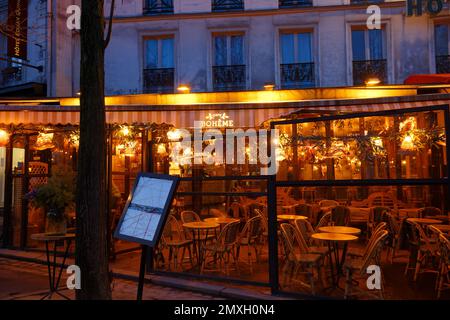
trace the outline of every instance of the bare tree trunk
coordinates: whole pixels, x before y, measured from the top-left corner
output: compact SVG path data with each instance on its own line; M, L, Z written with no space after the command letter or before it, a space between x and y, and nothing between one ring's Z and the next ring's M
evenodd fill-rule
M106 161L106 132L104 94L104 33L103 0L82 0L81 35L81 58L80 81L81 94L80 111L80 141L78 165L77 196L77 229L76 252L76 264L81 268L81 290L77 290L77 299L87 300L100 299L111 299L111 291L108 262L107 237L107 213L106 206L107 202L106 187L107 176Z

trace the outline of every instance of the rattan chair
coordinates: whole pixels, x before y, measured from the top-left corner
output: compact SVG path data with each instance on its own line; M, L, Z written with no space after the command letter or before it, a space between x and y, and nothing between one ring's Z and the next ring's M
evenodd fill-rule
M355 288L353 282L355 277L362 279L367 279L367 268L371 265L379 266L381 271L381 253L386 239L388 235L388 231L382 230L375 234L375 239L369 243L365 252L361 258L347 260L344 266L346 277L346 283L344 296L345 300L354 295L361 295L363 294L382 299L384 299L383 293L384 289L383 282L383 276L382 271L380 282L381 286L378 291L379 295L374 294L370 291L362 290L359 286ZM358 290L358 293L353 293Z
M280 225L281 231L281 237L285 255L285 264L283 268L283 279L282 283L286 283L297 282L301 285L310 288L313 295L316 295L314 274L316 270L318 278L318 282L322 282L322 272L323 260L320 254L309 253L307 248L299 237L298 233L293 225L286 223ZM306 275L309 280L309 285L301 280L297 279L297 275L302 274Z
M332 209L331 214L331 221L332 225L337 226L348 226L350 221L350 211L348 207L342 206L337 206Z
M367 223L367 227L368 235L370 236L373 232L375 228L380 222L384 221L384 215L390 211L389 208L385 207L371 207L369 211L369 214Z
M251 255L251 249L252 247L255 253L256 262L259 262L259 256L258 247L261 237L263 230L262 220L263 218L259 215L248 220L245 225L239 237L239 240L237 244L237 256L238 262L240 255L240 248L243 246L247 247L247 255L248 259L247 261L250 269L250 273L253 273L253 263Z
M420 218L432 217L441 215L442 213L441 209L434 207L425 207L420 209L418 214Z
M168 269L171 270L171 263L173 258L173 263L174 271L176 271L178 263L179 263L182 269L185 256L186 250L188 251L191 267L193 267L192 254L191 248L192 240L186 239L183 231L177 220L173 215L169 215L168 219L165 226L161 240L162 248L167 248L169 251ZM181 249L182 251L180 259L178 261L178 256Z
M216 242L212 244L206 245L202 248L203 252L203 260L201 263L201 274L203 274L208 258L212 258L214 262L218 263L218 267L217 271L221 272L225 271L226 275L229 275L229 266L231 262L230 255L233 260L236 270L239 272L237 256L236 249L239 240L239 236L240 222L236 221L228 224L223 228L218 237Z
M414 274L413 281L417 281L418 274L426 272L438 273L438 270L434 268L426 268L428 262L432 262L433 257L437 256L438 248L437 243L431 243L428 237L420 224L416 223L417 222L407 220L407 222L411 228L411 236L410 241L411 249L410 258L408 259L408 263L405 270L405 275L407 275L409 269L412 269L411 264L414 263Z
M439 245L440 261L438 278L437 285L437 298L439 299L443 290L447 290L450 289L450 242L448 238L443 234L439 234Z
M328 246L318 245L312 245L311 236L315 232L308 220L299 219L295 220L294 224L297 230L300 234L301 239L307 249L308 253L320 254L324 260L328 257L329 251Z

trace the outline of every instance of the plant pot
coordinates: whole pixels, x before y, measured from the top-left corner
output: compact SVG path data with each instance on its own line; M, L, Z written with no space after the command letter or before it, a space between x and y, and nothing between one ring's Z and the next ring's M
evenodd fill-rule
M51 215L47 215L46 226L46 231L44 231L48 234L55 235L62 235L67 233L67 221L65 217L55 217Z

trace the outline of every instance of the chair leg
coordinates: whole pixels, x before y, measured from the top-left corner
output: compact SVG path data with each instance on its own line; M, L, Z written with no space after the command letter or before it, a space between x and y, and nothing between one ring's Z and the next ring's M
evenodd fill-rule
M415 282L417 281L417 277L419 273L423 257L422 256L421 252L419 250L416 262L414 275L413 280Z
M309 276L310 280L311 289L312 295L315 295L315 289L314 272L314 265L311 265L310 268Z
M188 249L189 257L191 266L193 269L194 265L193 262L192 251L190 246L189 244Z
M351 293L352 283L352 271L349 269L347 269L346 276L346 283L345 288L344 299L348 299Z

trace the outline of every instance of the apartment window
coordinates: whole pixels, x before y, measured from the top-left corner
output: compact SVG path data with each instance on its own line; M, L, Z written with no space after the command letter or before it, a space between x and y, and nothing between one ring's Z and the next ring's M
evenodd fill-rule
M227 11L244 10L244 1L242 0L212 0L212 11Z
M227 91L244 90L246 87L246 68L244 54L244 34L231 34L229 35L215 35L213 38L213 65L212 69L213 85L214 91Z
M174 12L173 1L174 0L145 0L144 14L170 14Z
M361 85L370 79L378 79L382 84L387 82L386 37L384 29L379 29L369 30L360 28L352 30L352 44L353 66L353 81L354 85Z
M435 53L436 69L436 73L450 73L450 66L449 43L449 24L436 24L435 27Z
M286 88L311 87L315 86L314 65L312 43L312 32L298 32L296 33L282 33L280 36L281 60L280 71L281 77L281 87Z
M312 6L312 0L279 0L279 7L282 8L288 8L303 7Z
M164 37L162 38L145 39L145 67L143 76L144 82L144 92L149 93L153 93L157 92L161 93L174 92L174 42L172 37Z

